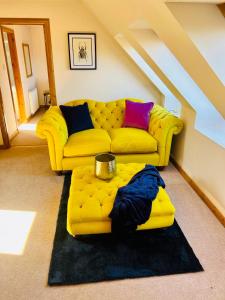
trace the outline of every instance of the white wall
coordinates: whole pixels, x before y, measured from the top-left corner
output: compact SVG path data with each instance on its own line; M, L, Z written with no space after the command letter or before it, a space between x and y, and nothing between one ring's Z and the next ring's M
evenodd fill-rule
M182 3L167 3L168 7L183 27L189 36L198 48L201 53L222 82L225 86L225 61L224 57L225 53L225 20L222 14L219 10L217 6L212 4Z
M200 133L194 128L195 114L190 108L183 106L182 111L182 119L184 120L185 126L183 132L179 135L174 137L172 151L172 155L178 163L208 197L221 212L225 217L225 201L224 182L225 160L225 153L224 148L215 143Z
M113 39L107 33L91 14L83 7L80 1L75 1L71 2L67 5L60 1L46 1L40 3L36 1L28 1L12 2L10 6L7 2L0 2L1 17L25 17L50 18L51 33L52 39L53 57L55 73L57 98L59 105L69 100L87 97L99 100L106 101L123 97L131 97L141 98L147 101L150 100L157 102L160 100L160 94L155 88L129 59ZM97 32L97 70L86 71L75 71L69 69L69 65L67 32Z
M29 26L30 30L30 40L31 44L32 54L31 58L35 76L36 80L36 84L38 92L39 102L40 104L44 104L43 93L44 90L49 90L48 74L46 57L45 44L43 26L33 25L34 26Z
M132 97L141 98L147 101L152 100L158 102L160 95L153 85L149 82L138 68L130 61L111 36L106 33L102 27L90 13L86 10L76 1L75 11L70 7L69 11L66 11L66 19L61 14L61 10L55 8L54 15L51 19L53 50L56 48L53 54L55 61L55 71L57 87L57 93L59 104L72 99L77 99L85 97L104 101L108 101L114 99L126 97ZM67 33L75 31L97 32L97 71L77 71L69 69L68 45L67 40ZM60 18L64 19L60 22L55 22Z

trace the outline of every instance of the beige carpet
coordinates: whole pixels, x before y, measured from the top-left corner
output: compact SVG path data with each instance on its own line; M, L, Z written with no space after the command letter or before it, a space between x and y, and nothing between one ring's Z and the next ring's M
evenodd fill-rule
M47 149L44 145L37 147L13 147L8 150L0 151L0 210L16 210L37 212L22 255L0 254L0 300L36 300L67 299L86 300L91 299L98 300L102 299L107 300L125 299L134 300L171 300L178 299L225 300L225 230L205 205L183 179L171 164L162 174L167 184L167 189L176 207L176 218L183 231L205 270L199 273L153 277L87 284L74 286L52 287L46 286L57 214L63 181L63 177L59 177L50 171ZM18 241L19 236L15 235L14 240ZM0 245L3 240L0 236Z

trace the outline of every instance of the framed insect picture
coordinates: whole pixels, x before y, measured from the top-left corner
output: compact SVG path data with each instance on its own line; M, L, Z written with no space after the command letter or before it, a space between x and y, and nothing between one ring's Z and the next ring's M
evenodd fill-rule
M96 34L94 33L68 33L69 56L70 62L70 69L73 70L94 70L97 68L96 49Z

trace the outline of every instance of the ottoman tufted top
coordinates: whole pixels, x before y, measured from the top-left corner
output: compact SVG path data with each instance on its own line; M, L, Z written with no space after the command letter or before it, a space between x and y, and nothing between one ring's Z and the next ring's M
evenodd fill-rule
M108 216L112 208L118 188L127 184L132 177L139 171L144 168L145 164L139 163L131 163L127 164L117 164L117 175L112 179L106 182L95 177L94 172L94 167L90 166L85 166L74 169L71 180L70 194L68 202L68 211L67 218L70 223L109 221ZM157 197L153 202L151 216L161 216L174 214L175 210L165 190L160 187Z

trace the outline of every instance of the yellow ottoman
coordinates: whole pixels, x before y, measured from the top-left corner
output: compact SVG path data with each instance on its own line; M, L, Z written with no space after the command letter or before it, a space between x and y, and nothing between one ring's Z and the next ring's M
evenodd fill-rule
M135 163L131 163L129 164L117 164L117 175L112 179L108 181L104 181L96 178L94 174L94 167L90 166L84 166L74 169L71 180L70 193L68 202L67 217L67 229L70 234L74 236L76 235L89 234L106 233L111 232L111 220L108 216L112 208L118 188L127 184L132 177L139 171L144 168L145 164ZM165 190L161 186L156 198L152 203L152 209L150 217L148 221L142 225L138 226L138 230L165 227L171 226L174 221L174 217L175 209L171 202L169 197Z

